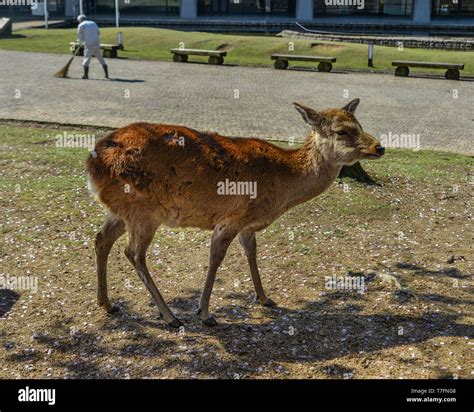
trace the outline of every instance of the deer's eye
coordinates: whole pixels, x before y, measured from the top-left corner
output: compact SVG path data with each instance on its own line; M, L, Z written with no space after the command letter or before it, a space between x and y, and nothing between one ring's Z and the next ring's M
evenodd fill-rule
M344 130L339 130L335 132L340 136L346 136L348 135L346 131Z

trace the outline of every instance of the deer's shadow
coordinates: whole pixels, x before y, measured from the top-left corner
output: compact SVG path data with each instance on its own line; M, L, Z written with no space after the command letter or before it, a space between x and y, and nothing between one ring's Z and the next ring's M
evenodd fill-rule
M273 362L293 364L330 361L334 363L324 371L329 376L341 378L343 374L354 372L336 362L343 356L359 356L369 362L374 353L402 345L421 343L436 337L451 336L473 336L473 326L461 322L462 314L453 311L445 312L425 312L420 315L402 314L367 313L367 293L380 293L376 290L361 294L354 292L332 291L326 292L316 300L302 300L295 302L297 308L266 308L255 303L253 290L226 293L223 300L212 300L211 310L216 316L220 326L209 328L202 325L195 313L201 290L188 290L186 294L170 301L170 307L184 323L184 330L170 330L170 335L153 333L153 329L168 329L158 317L149 318L130 309L127 301L119 301L120 312L104 317L104 321L91 331L70 335L67 319L50 325L46 334L36 337L38 342L65 354L80 353L87 355L84 362L72 364L61 360L56 360L54 366L66 368L72 378L105 378L122 377L128 370L121 365L114 371L104 368L99 361L103 358L114 357L133 359L138 356L164 361L159 369L151 372L147 369L148 376L160 376L162 368L180 368L230 379L235 375L255 374L262 368L272 367ZM418 296L422 301L455 304L471 303L456 298L426 293ZM109 332L122 332L125 337L113 348L101 339ZM193 356L181 357L171 356L183 342L192 350ZM416 271L420 275L433 275L433 271L417 266L400 263L403 267ZM439 275L463 278L467 276L458 271L440 270ZM11 354L6 357L6 362L23 362L28 359ZM364 276L368 283L375 281L373 273L358 272L357 276ZM412 304L406 301L398 301L395 292L392 297L397 305ZM194 345L196 341L203 343L202 349ZM150 307L149 311L156 311L156 307Z
M8 289L0 289L0 318L3 318L11 309L19 298L19 294L16 292L12 290Z
M364 314L360 302L366 298L358 293L333 292L316 301L302 301L299 309L293 309L278 307L274 309L258 307L253 301L253 295L249 293L233 293L225 297L238 300L239 304L214 308L220 326L213 328L200 327L200 333L217 339L219 343L216 347L221 347L235 359L227 361L224 370L245 373L245 362L254 370L273 362L294 363L334 360L343 356L359 355L368 356L372 353L402 345L420 343L439 336L466 336L474 333L473 327L467 324L458 323L458 315L450 313L427 313L422 316L372 314ZM196 302L199 295L198 291L191 291L186 298L175 299L170 305L181 310L185 320L191 319L193 315L189 302ZM211 373L223 360L209 347L207 351L209 355L201 366L200 372ZM338 365L326 373L342 378L344 371ZM426 300L440 300L440 296L427 295L419 298ZM167 367L173 367L173 360L167 360ZM271 318L263 322L257 322L262 317ZM341 307L341 302L348 300L347 304ZM185 366L191 368L194 364L191 362ZM462 303L450 299L450 303Z

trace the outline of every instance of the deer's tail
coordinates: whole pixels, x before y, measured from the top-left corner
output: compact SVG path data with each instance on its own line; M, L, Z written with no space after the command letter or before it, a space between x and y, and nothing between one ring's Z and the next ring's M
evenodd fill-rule
M144 147L143 143L138 140L123 139L123 130L119 129L98 141L96 144L95 149L90 155L87 161L86 169L88 174L88 185L93 195L108 207L102 195L105 188L116 188L123 192L126 184L129 188L133 187L135 197L145 193L152 183L154 174L148 171Z
M97 142L94 151L91 152L86 163L86 169L88 177L88 187L95 198L101 199L101 193L105 187L111 184L112 180L116 174L116 168L123 156L123 149L121 145L114 140L114 133L112 133Z

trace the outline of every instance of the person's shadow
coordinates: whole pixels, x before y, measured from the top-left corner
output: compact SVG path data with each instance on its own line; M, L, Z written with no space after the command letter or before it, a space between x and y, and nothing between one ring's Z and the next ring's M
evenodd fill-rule
M145 82L145 80L137 79L127 79L110 77L108 80L106 79L101 79L104 80L118 82L129 83L141 83Z
M110 77L109 79L101 78L90 78L86 80L89 81L96 81L113 82L134 83L144 83L145 81L146 80L138 79L127 79ZM69 80L84 80L79 77L68 77Z

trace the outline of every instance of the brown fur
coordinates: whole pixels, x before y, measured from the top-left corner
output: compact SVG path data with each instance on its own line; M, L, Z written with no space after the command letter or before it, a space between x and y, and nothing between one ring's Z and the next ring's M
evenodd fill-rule
M215 133L204 133L181 126L136 123L120 129L100 140L87 162L87 169L95 192L103 204L112 212L96 241L99 288L99 304L111 311L106 288L106 262L108 253L115 240L127 230L130 236L130 241L126 254L149 289L166 321L174 326L179 325L151 280L145 261L146 250L158 226L162 224L174 227L197 227L203 229L214 230L208 276L200 306L201 319L211 327L215 322L208 314L208 304L216 271L225 255L228 246L237 233L246 253L259 300L264 304L272 303L263 292L256 262L255 232L265 228L288 209L321 193L332 184L344 164L351 164L361 159L374 156L379 142L363 131L353 114L358 101L353 101L343 109L335 109L318 112L300 105L296 105L303 117L313 128L302 147L297 149L284 149L266 141L251 138L225 137ZM217 193L217 184L226 180L237 182L257 182L257 196L253 200L248 195L222 195Z

